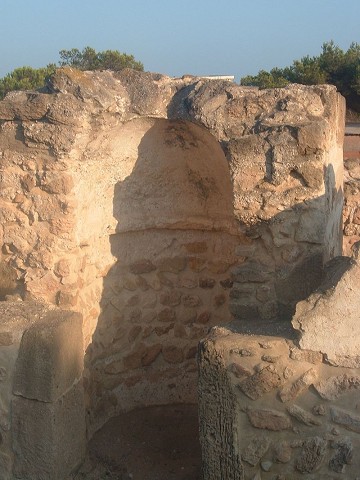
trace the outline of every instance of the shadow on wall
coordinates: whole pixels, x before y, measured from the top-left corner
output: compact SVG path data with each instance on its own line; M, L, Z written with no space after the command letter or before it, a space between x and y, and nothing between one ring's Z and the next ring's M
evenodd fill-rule
M114 412L145 405L185 402L190 403L196 402L196 381L197 367L195 359L198 341L206 334L211 326L229 321L228 297L231 284L229 269L236 263L235 246L245 238L236 228L233 212L233 193L228 164L222 149L212 135L204 128L188 122L157 119L141 119L140 127L144 129L136 154L136 159L128 176L114 186L113 214L117 222L116 232L110 236L111 250L116 261L104 279L100 314L93 340L86 353L86 366L90 374L88 389L90 403L91 423L112 416Z
M141 406L196 402L197 365L195 360L198 341L205 336L211 326L225 324L235 317L258 321L262 305L270 321L279 314L288 320L297 301L305 298L320 282L324 251L323 240L326 228L342 229L340 224L329 225L323 213L332 206L328 202L338 202L343 192L334 190L335 178L331 165L325 171L325 194L304 204L296 204L288 211L281 212L270 220L247 229L235 220L233 202L233 187L226 158L218 143L207 130L189 122L146 118L147 126L138 146L137 157L129 176L115 184L113 210L117 223L116 232L110 236L111 249L115 262L104 279L98 323L85 358L85 366L89 376L86 383L88 421L92 432L118 412ZM254 257L261 249L263 253L260 262ZM295 231L304 233L296 239ZM302 222L302 229L293 227ZM288 258L282 268L285 254Z

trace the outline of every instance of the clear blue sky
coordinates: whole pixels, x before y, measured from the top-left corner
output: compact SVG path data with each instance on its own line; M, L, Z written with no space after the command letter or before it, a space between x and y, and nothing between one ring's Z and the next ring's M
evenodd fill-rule
M305 55L316 55L320 53L322 42L333 39L342 49L347 49L352 41L360 42L360 0L144 0L0 0L0 77L15 68L24 65L39 67L59 60L58 53L61 49L82 48L88 45L98 50L115 49L131 54L143 62L146 70L177 76L187 73L196 75L217 74L234 74L238 81L241 76L277 66L282 67Z

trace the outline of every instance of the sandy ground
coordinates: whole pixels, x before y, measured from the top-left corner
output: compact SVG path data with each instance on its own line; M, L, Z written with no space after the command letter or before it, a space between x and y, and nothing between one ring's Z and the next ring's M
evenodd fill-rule
M201 459L198 432L198 424L197 405L173 405L167 406L150 407L136 410L111 419L102 429L98 431L90 442L88 458L78 473L72 476L72 480L201 480Z

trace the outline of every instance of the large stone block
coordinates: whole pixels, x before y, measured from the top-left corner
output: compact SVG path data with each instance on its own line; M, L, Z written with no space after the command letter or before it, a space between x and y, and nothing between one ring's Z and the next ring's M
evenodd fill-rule
M83 352L82 319L80 314L57 310L48 312L41 322L33 325L23 334L15 370L13 393L29 399L33 399L45 402L52 402L56 400L68 390L81 377L83 369Z
M316 292L296 306L296 313L292 322L294 327L300 331L300 348L322 352L332 364L350 367L356 367L360 365L360 339L359 316L360 301L358 291L360 283L360 265L357 260L346 257L337 257L327 265L325 279Z
M82 461L84 457L86 444L84 395L82 382L79 382L54 403L49 403L15 397L12 403L13 449L15 454L14 471L15 478L22 480L64 480Z

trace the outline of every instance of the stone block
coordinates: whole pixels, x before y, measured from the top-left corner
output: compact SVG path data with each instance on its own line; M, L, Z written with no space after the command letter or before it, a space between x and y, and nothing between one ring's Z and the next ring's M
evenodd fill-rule
M29 399L33 399L45 402L53 402L66 392L81 377L83 369L83 350L82 319L80 314L57 310L48 312L40 323L35 324L25 331L22 338L14 376L13 393Z
M14 475L18 480L63 480L80 465L84 458L86 445L85 413L83 387L80 381L64 395L53 403L49 403L18 397L14 398L12 404L13 448L15 456L14 467Z

